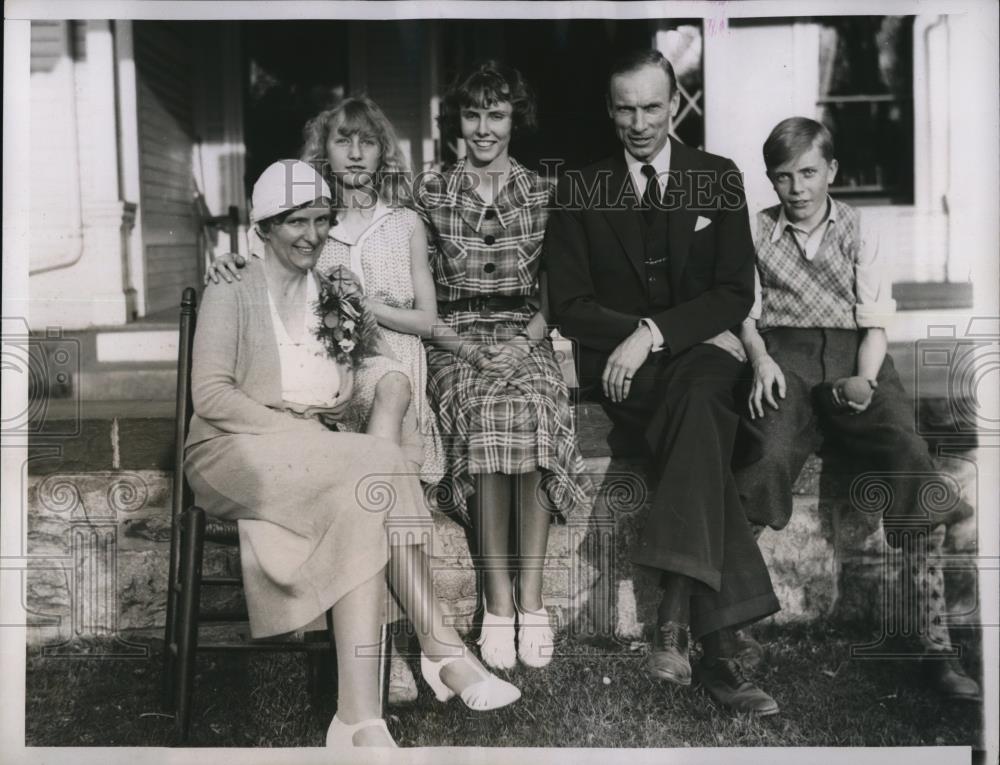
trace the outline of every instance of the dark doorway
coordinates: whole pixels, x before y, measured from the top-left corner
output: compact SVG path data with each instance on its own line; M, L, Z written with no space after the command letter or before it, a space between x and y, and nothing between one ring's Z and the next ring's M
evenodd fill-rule
M321 110L331 107L345 96L348 82L348 27L346 23L333 21L262 21L242 23L246 70L245 117L246 177L248 186L271 163L279 159L299 156L302 147L304 124Z
M380 61L380 74L413 65L413 41L435 40L433 47L420 42L418 57L437 63L433 95L441 96L454 78L478 61L495 57L519 69L537 92L539 129L535 135L514 139L512 154L530 168L541 169L543 160L562 160L561 169L581 167L619 149L605 107L606 75L613 59L628 49L652 47L658 31L677 28L681 20L538 19L534 20L420 20L363 22L367 26L389 29L401 41L390 60ZM251 180L275 159L300 155L303 124L320 110L333 105L349 92L351 54L348 23L332 21L270 21L243 23L246 67L246 175ZM390 114L402 108L399 95L383 85L364 88ZM703 142L703 123L689 118L677 131L682 140L696 147ZM700 38L696 68L681 80L701 99ZM439 158L446 165L455 160L454 148L442 143ZM378 83L378 75L368 63L368 81ZM423 114L430 117L431 103L420 104ZM403 136L415 141L421 136Z
M519 161L537 170L545 159L562 160L564 168L581 167L606 155L617 146L605 106L605 83L608 69L614 58L628 49L651 46L657 25L656 20L553 20L440 21L444 55L444 87L461 71L482 59L498 58L520 70L537 93L539 130L535 135L514 141L511 151Z

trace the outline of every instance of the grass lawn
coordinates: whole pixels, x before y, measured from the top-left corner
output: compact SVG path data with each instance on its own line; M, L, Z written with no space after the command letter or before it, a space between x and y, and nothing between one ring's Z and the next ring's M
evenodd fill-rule
M680 688L647 679L639 669L646 645L602 646L562 641L555 661L545 670L516 669L508 677L522 689L521 701L505 709L487 713L471 713L457 700L440 705L420 679L417 703L388 707L387 724L401 746L661 747L959 745L982 746L981 707L943 703L921 687L914 662L849 660L849 645L869 640L863 629L814 627L768 627L754 633L770 648L768 662L755 674L761 685L780 702L781 714L763 719L729 716L698 687ZM159 703L160 653L155 649L147 660L44 659L29 651L26 686L26 744L38 746L154 746L175 744L173 719L163 714ZM296 654L256 654L249 656L200 656L190 746L321 746L336 703L332 693L322 696L315 707L306 693L305 658ZM967 667L976 677L980 667Z

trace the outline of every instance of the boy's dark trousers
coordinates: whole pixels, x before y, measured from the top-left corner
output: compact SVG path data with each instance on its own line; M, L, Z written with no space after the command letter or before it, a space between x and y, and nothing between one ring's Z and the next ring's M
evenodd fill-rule
M889 543L893 545L892 526L949 524L971 514L971 508L953 491L950 482L936 482L938 490L926 491L927 483L940 475L933 463L926 442L915 432L913 403L904 390L890 356L886 356L877 377L878 386L866 411L858 413L837 409L830 398L834 381L855 374L861 331L839 329L775 328L763 333L768 352L781 369L787 385L786 399L779 399L777 412L764 403L765 416L752 422L760 434L761 460L737 469L736 480L750 522L780 530L788 523L792 510L792 486L808 456L825 443L884 476L889 489L885 494L883 521Z
M765 415L751 423L759 430L762 458L737 469L735 476L743 504L751 523L782 529L792 513L792 486L809 455L825 443L877 475L867 484L871 492L856 491L866 484L859 481L852 489L852 504L871 512L880 512L888 544L898 547L915 534L927 534L940 523L950 524L973 513L971 507L959 496L955 482L942 479L932 460L926 442L914 430L914 406L902 386L891 357L887 355L879 372L871 403L863 413L840 410L831 401L831 387L836 380L854 375L862 333L852 329L776 328L762 332L769 354L782 370L788 388L776 411L764 402ZM922 561L908 561L907 566L918 581L917 590L926 593L930 610L944 613L943 577L939 569ZM931 641L936 648L947 647L947 628L934 630Z

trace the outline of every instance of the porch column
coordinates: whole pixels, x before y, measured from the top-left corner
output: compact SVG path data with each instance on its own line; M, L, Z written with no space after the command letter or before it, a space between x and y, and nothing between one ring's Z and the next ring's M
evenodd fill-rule
M140 197L140 166L138 112L138 90L133 41L133 22L129 20L115 20L114 25L114 50L117 73L117 106L120 197L126 203L124 211L126 223L122 233L125 248L123 261L126 265L124 287L132 311L137 316L144 316L146 312L146 301L145 268L142 243L142 227ZM127 222L130 214L128 207L133 209L131 225Z
M85 24L86 61L78 81L77 110L79 130L81 203L84 249L82 260L86 267L77 273L79 296L90 301L90 323L94 325L118 325L126 323L137 309L127 284L129 237L135 209L121 199L116 94L116 62L112 22L105 20L87 20Z
M974 302L977 315L997 316L998 306L998 269L996 228L998 199L997 179L1000 168L996 147L997 80L998 66L996 55L997 33L995 27L998 11L994 4L971 13L947 16L948 47L946 68L951 97L948 112L940 118L947 121L949 181L946 194L949 213L947 280L959 282L971 280L974 286Z

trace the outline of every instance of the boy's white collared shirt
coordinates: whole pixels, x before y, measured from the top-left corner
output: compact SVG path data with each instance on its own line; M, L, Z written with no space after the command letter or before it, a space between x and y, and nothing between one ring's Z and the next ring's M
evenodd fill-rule
M827 206L827 213L823 220L811 231L807 231L787 219L784 207L780 208L776 224L771 236L771 243L776 244L780 239L786 228L790 230L800 252L806 260L811 262L816 256L826 231L832 223L836 222L836 209L828 195L826 202Z
M878 229L871 224L867 217L859 212L859 245L855 268L856 320L859 328L885 327L890 316L895 313L896 304L891 295L891 281L885 275L884 259L879 256L880 239ZM828 228L837 221L836 208L828 194L826 217L811 231L806 231L787 219L783 206L779 210L778 217L770 238L772 244L777 243L788 228L803 258L810 263L816 257ZM748 318L760 320L762 311L762 288L758 271L755 267L755 301ZM759 250L758 232L754 231L755 249ZM756 215L750 221L756 224Z

